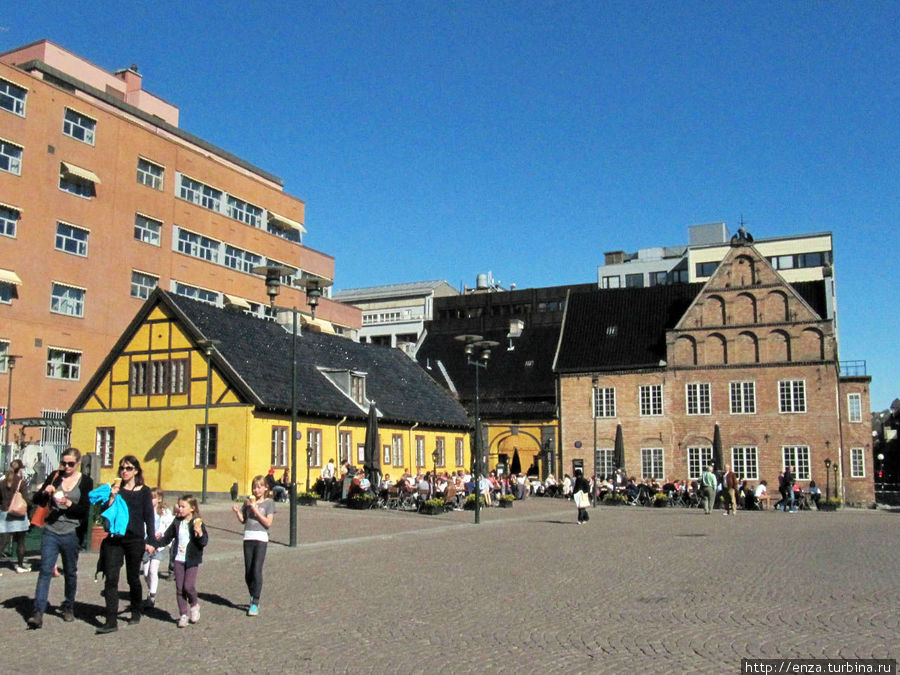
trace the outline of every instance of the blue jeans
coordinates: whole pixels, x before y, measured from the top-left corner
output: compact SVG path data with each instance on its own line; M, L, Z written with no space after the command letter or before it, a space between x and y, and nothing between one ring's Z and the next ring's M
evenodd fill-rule
M784 510L787 511L789 506L790 511L795 511L795 494L793 488L791 488L788 490L786 502L784 506Z
M65 596L64 604L70 607L74 606L77 587L78 540L75 532L64 535L58 535L45 529L41 541L41 552L40 569L35 592L34 611L44 613L48 604L49 587L58 556L62 556Z

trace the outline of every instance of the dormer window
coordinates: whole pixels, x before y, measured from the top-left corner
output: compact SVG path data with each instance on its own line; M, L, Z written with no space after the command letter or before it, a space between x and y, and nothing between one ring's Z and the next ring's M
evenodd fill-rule
M365 376L360 374L350 373L350 396L355 402L361 406L365 405L366 400L365 393Z

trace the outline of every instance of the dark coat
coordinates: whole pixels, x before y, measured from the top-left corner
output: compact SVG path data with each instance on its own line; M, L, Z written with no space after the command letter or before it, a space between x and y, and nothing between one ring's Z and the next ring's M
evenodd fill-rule
M197 537L194 531L193 523L194 519L193 517L188 524L188 528L190 536L185 553L185 568L195 567L202 563L203 548L208 544L208 535L205 524L201 522L201 536ZM157 538L157 547L163 547L169 545L172 541L177 540L178 530L184 518L176 518L163 534Z

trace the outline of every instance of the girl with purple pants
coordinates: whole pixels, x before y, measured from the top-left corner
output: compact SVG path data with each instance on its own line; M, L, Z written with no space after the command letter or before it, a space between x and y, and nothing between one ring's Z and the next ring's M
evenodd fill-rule
M175 540L175 564L174 568L176 593L179 615L177 626L182 629L189 623L198 623L200 614L199 601L196 586L197 575L202 559L203 548L208 544L208 533L200 517L198 501L191 495L183 495L178 501L175 507L175 519L162 536L157 539L159 546L166 546Z

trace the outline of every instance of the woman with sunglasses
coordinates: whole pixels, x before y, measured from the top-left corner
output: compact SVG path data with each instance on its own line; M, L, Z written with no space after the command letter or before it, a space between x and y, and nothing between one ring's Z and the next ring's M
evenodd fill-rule
M99 635L117 631L118 599L118 587L121 568L124 561L130 596L130 617L127 622L134 625L140 621L143 595L140 571L144 552L153 554L156 549L148 542L155 542L155 517L152 500L152 492L144 483L141 466L137 458L132 455L125 455L119 462L118 479L112 483L109 504L113 503L117 495L123 498L128 510L129 517L124 536L110 534L104 541L102 556L104 563L106 615L105 624L96 630Z
M51 473L33 499L37 506L50 505L50 512L46 518L41 543L40 570L36 586L33 613L27 622L30 629L41 629L44 614L48 605L49 587L56 565L58 557L62 556L65 595L65 599L61 607L63 621L74 622L74 606L77 584L77 565L80 541L76 532L84 525L89 512L88 494L94 486L90 476L82 474L80 470L81 452L75 448L67 448L63 453L58 471Z

